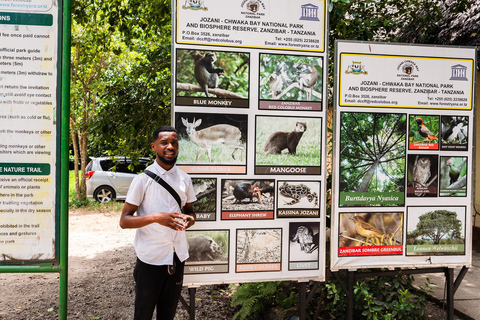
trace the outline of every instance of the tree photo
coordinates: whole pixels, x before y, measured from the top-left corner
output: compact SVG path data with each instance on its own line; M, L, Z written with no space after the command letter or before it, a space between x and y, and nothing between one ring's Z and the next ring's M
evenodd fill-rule
M406 114L365 113L342 112L340 116L340 199L340 206L400 206L404 204L405 180Z
M407 218L407 255L446 255L465 254L465 207L430 208L420 207L409 207Z

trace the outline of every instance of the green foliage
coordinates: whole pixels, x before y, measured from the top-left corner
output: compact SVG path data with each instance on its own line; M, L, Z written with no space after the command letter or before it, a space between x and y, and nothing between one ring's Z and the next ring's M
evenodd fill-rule
M356 320L397 319L421 319L425 312L426 303L425 296L431 289L429 279L422 289L422 293L414 296L411 292L414 280L413 276L398 275L390 277L374 277L361 281L357 281L354 286L354 314ZM336 319L345 319L345 311L347 304L347 300L346 296L339 285L336 281L330 281L326 283L325 288L327 295L326 311Z
M266 314L272 307L279 306L285 309L292 307L298 300L294 292L287 282L258 282L256 283L246 283L239 285L232 297L231 305L234 307L241 306L240 310L234 316L233 320L240 319L258 320L265 319Z

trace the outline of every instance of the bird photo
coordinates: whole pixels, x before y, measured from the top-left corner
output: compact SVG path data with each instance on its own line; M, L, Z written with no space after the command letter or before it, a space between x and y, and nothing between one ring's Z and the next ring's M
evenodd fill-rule
M441 116L441 150L460 150L464 151L467 150L468 142L468 117L446 116Z
M466 189L468 184L467 177L467 157L441 157L440 162L440 196L452 196L461 197L466 196Z
M438 150L439 122L439 116L434 116L424 115L420 116L416 115L410 115L409 149L423 149Z
M408 157L408 167L407 190L407 197L419 197L423 196L428 197L433 197L437 196L438 166L438 155L414 155L410 154Z
M264 100L303 101L321 102L322 98L323 83L322 79L323 63L322 57L296 56L272 54L260 54L260 86L259 99Z
M223 179L221 182L222 188L221 186L222 198L221 205L222 215L226 212L260 212L271 211L273 219L274 197L275 193L274 180L247 180ZM246 218L241 216L240 216L237 218Z
M381 213L340 213L340 220L339 247L393 246L401 246L403 242L403 212L391 212L389 213L383 212ZM402 254L394 250L388 250L383 253L376 253L372 251L372 254Z

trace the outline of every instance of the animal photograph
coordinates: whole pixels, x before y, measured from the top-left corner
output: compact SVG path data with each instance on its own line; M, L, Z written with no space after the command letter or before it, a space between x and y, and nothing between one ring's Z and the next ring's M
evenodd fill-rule
M260 78L259 99L264 100L306 101L311 101L322 102L323 81L322 77L323 71L323 59L319 57L266 54L260 54Z
M277 208L280 209L319 209L320 182L316 181L278 181L277 191L278 197L278 203Z
M179 164L241 165L246 165L247 123L247 115L225 114L190 113L175 113L175 128L177 129L179 137L179 154L177 162Z
M196 214L196 221L215 221L216 202L217 178L192 178L193 187L197 200L193 204L193 209Z
M289 261L317 261L319 257L319 232L320 226L318 222L291 222L289 225Z
M237 264L256 263L277 263L281 262L282 236L282 228L275 228L273 229L237 229L236 258Z
M386 246L401 246L403 243L403 222L404 216L403 212L371 212L367 213L341 213L339 224L339 240L338 238L339 247ZM387 250L385 254L389 254Z
M455 207L444 206L440 207L408 207L407 216L406 256L429 255L454 255L465 254L465 231L466 209L464 206Z
M313 166L320 167L321 163L321 155L322 145L321 141L322 123L321 118L285 117L263 116L256 116L256 150L255 161L256 165L305 166Z
M439 128L439 116L431 115L409 115L409 149L425 149L438 150L438 145L440 133Z
M186 234L189 247L189 257L186 262L186 265L198 264L202 262L217 263L227 263L229 254L229 230L203 230L195 231L187 230Z
M274 180L240 180L222 179L221 184L222 197L221 206L222 211L249 211L253 212L266 211L272 211L274 208L274 197L275 193L274 184L275 184Z
M198 97L209 98L217 98L248 99L249 93L250 58L248 53L219 51L205 51L197 50L177 49L176 54L176 96Z
M465 197L467 189L467 157L445 157L441 156L440 159L440 196L461 197Z
M415 154L409 154L407 164L407 197L434 197L438 196L438 155L433 155L423 154L419 155Z
M469 120L467 116L441 116L441 150L445 150L468 151L468 120Z
M341 112L338 125L340 134L339 165L340 172L339 176L340 206L404 206L406 146L406 129L407 123L406 114Z

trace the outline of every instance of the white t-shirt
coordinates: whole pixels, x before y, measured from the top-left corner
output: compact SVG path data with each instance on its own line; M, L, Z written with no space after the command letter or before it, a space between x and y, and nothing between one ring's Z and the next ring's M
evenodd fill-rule
M173 262L173 252L175 251L180 260L183 261L189 257L188 252L188 246L185 231L177 231L161 225L157 223L153 223L137 229L134 243L137 256L142 262L153 265L171 265ZM125 201L138 207L136 214L140 216L146 215L157 212L173 212L182 213L176 200L166 189L144 173L135 177L131 184ZM196 200L191 179L187 174L175 166L167 171L155 162L146 169L159 176L171 186L179 194L183 206Z

